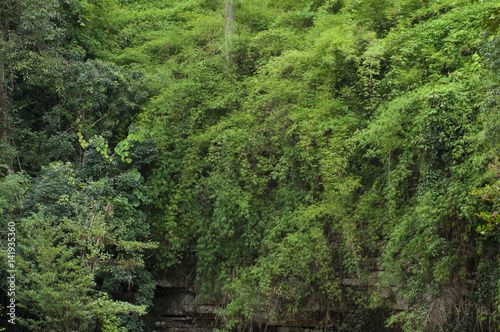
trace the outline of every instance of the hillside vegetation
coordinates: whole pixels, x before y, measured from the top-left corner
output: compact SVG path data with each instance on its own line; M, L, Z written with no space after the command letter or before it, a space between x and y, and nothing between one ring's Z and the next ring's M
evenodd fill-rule
M4 250L15 232L16 322L30 331L144 331L143 316L151 309L157 275L189 280L202 300L224 304L220 313L224 331L243 326L264 310L271 320L309 319L326 330L483 331L500 328L500 161L500 38L498 34L499 1L400 0L4 0L0 5L0 186L0 218ZM1 260L3 313L11 298L7 279L14 255ZM344 280L358 279L360 287L346 286ZM397 301L405 303L405 308L394 308ZM4 327L11 329L4 314Z

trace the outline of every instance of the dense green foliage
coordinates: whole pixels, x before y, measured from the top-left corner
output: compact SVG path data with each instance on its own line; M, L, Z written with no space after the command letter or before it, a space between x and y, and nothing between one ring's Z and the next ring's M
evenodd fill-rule
M166 275L172 279L189 277L201 299L222 303L223 330L245 325L264 310L268 321L301 320L306 325L349 331L384 329L411 331L497 329L500 323L500 225L499 202L500 72L497 1L323 0L217 0L81 0L61 1L10 0L0 5L0 16L5 23L0 44L0 218L6 239L8 222L17 223L17 261L19 272L19 322L33 331L57 330L141 331L140 317L152 303L155 275ZM68 308L64 316L56 315L61 304Z

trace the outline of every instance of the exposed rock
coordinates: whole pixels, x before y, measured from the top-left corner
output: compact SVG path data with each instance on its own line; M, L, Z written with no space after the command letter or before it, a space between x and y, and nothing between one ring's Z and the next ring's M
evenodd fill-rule
M189 331L200 332L209 332L225 323L217 315L217 311L223 308L222 304L204 302L199 300L194 291L194 286L186 280L171 281L166 278L158 279L158 284L155 294L154 304L147 320L149 327L148 331L165 332L185 332ZM241 330L255 332L261 331L270 332L298 332L321 331L318 327L322 325L325 312L318 307L309 307L309 311L318 313L310 317L298 317L294 320L282 321L271 320L267 312L260 312L255 314L251 323L247 323ZM393 304L392 308L396 310L408 310L408 304L401 294L395 284L390 286L379 290L381 296ZM344 278L340 283L345 286L352 287L376 287L382 276L381 271L374 271L366 278ZM332 310L342 312L347 309L337 308ZM466 284L474 284L466 280ZM462 290L467 293L466 289Z

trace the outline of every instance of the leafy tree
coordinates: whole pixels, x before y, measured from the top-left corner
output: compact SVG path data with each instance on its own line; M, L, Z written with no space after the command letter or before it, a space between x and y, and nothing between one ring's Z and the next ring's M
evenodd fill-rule
M110 226L105 224L105 215L91 214L86 215L87 220L71 220L67 219L63 221L51 220L40 213L23 220L19 235L21 240L18 245L20 256L18 267L22 272L17 298L20 307L27 313L19 318L19 323L33 331L86 331L98 327L104 331L126 330L122 327L118 330L120 321L115 316L119 314L145 313L145 306L138 306L125 302L113 301L103 292L96 291L97 264L108 264L111 256L103 250L107 246L115 244ZM118 258L115 263L124 264L128 263ZM126 251L131 248L126 246Z
M126 330L123 324L134 314L142 315L150 304L154 284L150 274L145 271L144 250L151 249L156 245L147 242L149 231L143 214L134 208L139 205L133 200L148 201L140 193L140 175L132 170L111 180L89 181L83 182L77 177L70 164L55 163L44 169L40 177L26 193L26 200L18 197L28 211L36 211L29 217L11 219L17 222L17 266L20 273L16 299L21 309L19 321L33 331L51 330L55 331L84 330L95 327L106 331L115 329ZM134 304L111 299L109 295L122 282L126 282L131 289L136 289L141 295ZM10 175L15 185L20 176ZM20 187L19 194L25 191ZM12 190L5 192L16 193Z
M0 16L2 23L0 35L0 139L4 153L13 154L7 140L15 118L13 106L13 83L19 75L29 84L37 84L47 76L43 73L49 68L59 65L54 50L62 39L62 29L57 25L57 21L61 19L59 10L60 6L59 1L55 0L43 3L38 1L25 0L19 1L4 1L0 6Z

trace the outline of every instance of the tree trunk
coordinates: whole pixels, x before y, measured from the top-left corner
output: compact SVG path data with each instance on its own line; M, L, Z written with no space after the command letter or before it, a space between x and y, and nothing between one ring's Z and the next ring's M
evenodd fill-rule
M7 136L7 126L8 128L7 119L7 91L5 79L4 67L4 63L0 61L0 141L6 140Z
M7 83L5 77L5 62L4 64L6 49L6 45L9 40L9 18L0 17L0 18L5 19L5 21L2 27L2 31L0 33L0 141L6 140L7 136L8 123L7 108Z
M235 17L234 4L234 0L225 0L225 38L226 38L225 42L225 46L226 60L231 61L231 40L234 33L234 23Z

